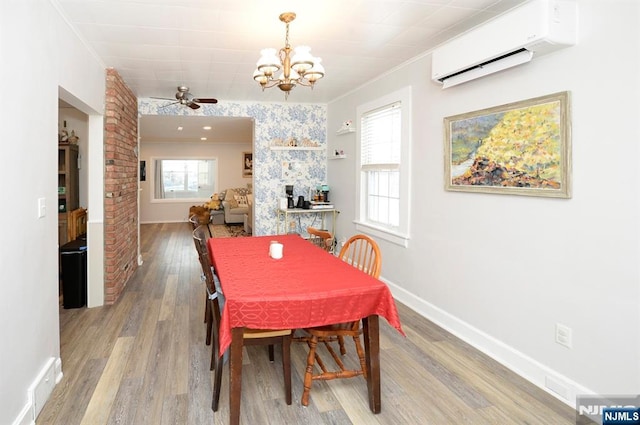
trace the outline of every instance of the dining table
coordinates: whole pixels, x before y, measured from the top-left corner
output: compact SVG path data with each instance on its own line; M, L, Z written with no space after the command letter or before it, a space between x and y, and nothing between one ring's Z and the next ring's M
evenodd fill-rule
M381 412L379 338L379 316L383 316L391 326L404 336L395 302L387 285L380 280L372 277L296 234L226 238L210 238L207 243L212 264L219 279L225 299L219 330L219 355L222 356L229 348L230 380L229 393L230 424L239 425L242 371L243 329L301 329L325 325L362 320L363 334L367 372L366 377L370 410L374 413ZM269 255L271 242L282 244L282 256L278 260Z

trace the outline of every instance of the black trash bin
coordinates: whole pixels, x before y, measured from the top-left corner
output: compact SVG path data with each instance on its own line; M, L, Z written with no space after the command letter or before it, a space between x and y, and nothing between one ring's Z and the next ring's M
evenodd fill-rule
M83 307L86 305L87 291L87 246L86 239L77 239L66 244L60 247L63 300L63 307L66 309Z

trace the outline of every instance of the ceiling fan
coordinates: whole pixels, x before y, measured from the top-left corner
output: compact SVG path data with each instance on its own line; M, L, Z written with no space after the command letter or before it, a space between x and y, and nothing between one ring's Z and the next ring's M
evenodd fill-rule
M176 91L175 97L177 101L165 106L168 106L179 103L179 104L188 106L192 109L199 109L200 107L199 103L204 103L215 104L219 101L214 98L196 98L189 92L189 88L185 86L178 86ZM156 98L154 99L173 100L166 98Z

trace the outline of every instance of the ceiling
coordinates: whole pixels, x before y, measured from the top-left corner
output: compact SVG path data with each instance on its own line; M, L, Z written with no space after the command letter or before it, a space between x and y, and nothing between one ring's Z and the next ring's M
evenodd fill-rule
M253 119L240 117L183 116L144 115L140 119L139 133L141 143L156 142L175 142L179 140L199 143L239 143L250 144L253 140ZM205 125L212 128L204 129ZM201 140L204 136L205 140Z
M137 97L155 97L174 98L177 85L187 85L195 97L234 101L284 101L284 94L274 87L263 92L251 77L261 50L266 47L280 48L284 46L285 26L278 18L281 12L294 11L298 16L290 25L290 42L292 46L310 45L312 55L321 57L327 74L312 91L306 87L296 87L289 97L290 102L327 103L452 37L473 27L525 1L521 0L323 0L319 2L303 2L299 0L141 0L53 0L76 31L107 67L116 69Z

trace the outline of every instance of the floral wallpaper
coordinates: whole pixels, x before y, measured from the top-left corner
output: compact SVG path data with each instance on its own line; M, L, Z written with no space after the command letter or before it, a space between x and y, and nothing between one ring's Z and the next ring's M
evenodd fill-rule
M167 107L166 101L143 98L138 101L139 115L168 115L250 117L254 119L253 176L254 210L255 225L253 231L254 235L276 234L278 199L285 196L285 185L293 184L294 188L294 200L301 196L308 200L310 193L317 185L326 183L327 149L327 118L326 105L317 104L221 102L213 105L204 104L196 111L178 104ZM319 225L315 214L305 215L296 215L295 226L297 231L301 231L309 225ZM306 147L282 148L282 140L293 140L292 144ZM290 229L291 223L280 223L280 233ZM279 146L275 149L271 149L275 145Z

